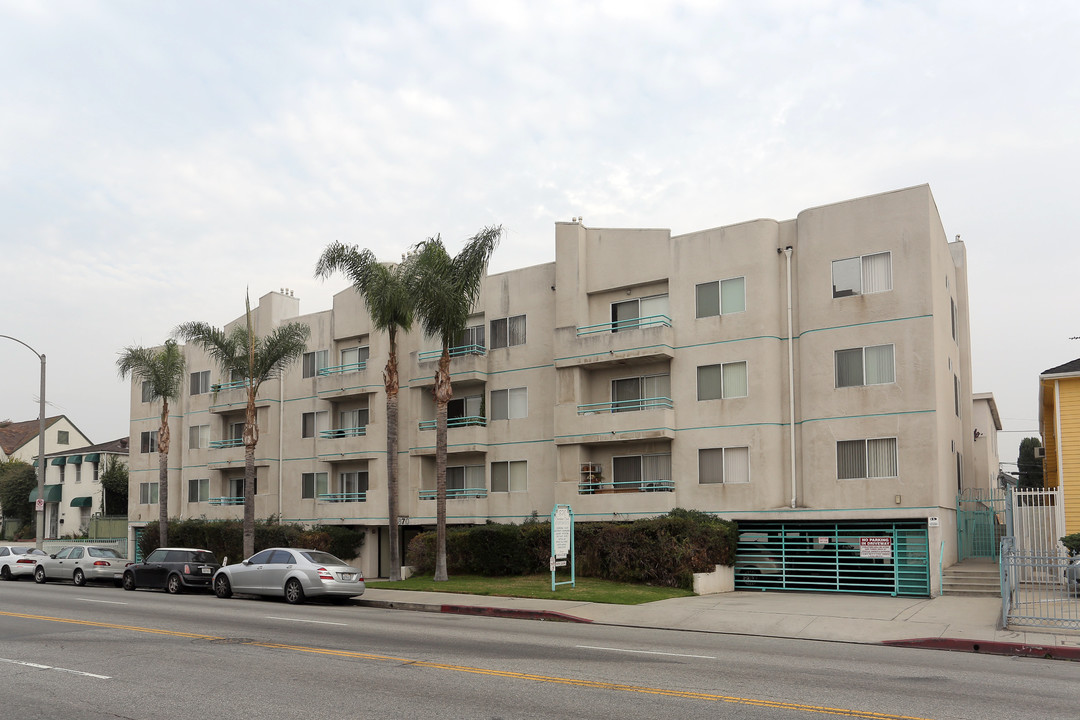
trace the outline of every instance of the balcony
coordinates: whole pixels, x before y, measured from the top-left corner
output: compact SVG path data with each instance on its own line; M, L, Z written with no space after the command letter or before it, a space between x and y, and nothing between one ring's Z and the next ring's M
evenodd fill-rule
M244 496L227 496L225 497L215 497L209 498L209 504L213 506L239 506L244 505Z
M672 399L664 397L657 397L577 405L557 405L555 409L555 426L559 432L555 438L556 445L607 443L662 439L674 439L674 413Z
M384 386L378 379L373 383L366 373L366 361L327 367L319 370L316 377L316 393L319 398L333 401L353 399L360 396L373 393Z
M467 417L447 418L447 429L474 426L481 427L486 427L486 418L481 416L465 416ZM437 420L428 420L418 422L418 429L422 431L431 430L435 430L437 425Z
M578 495L622 493L674 492L674 482L670 480L654 480L644 481L640 480L626 481L606 481L599 479L591 481L585 480L579 481Z
M366 436L367 430L366 426L362 426L349 428L342 428L327 430L319 431L319 437L323 439L338 439L359 437Z
M449 349L450 361L450 374L453 382L459 382L469 380L483 381L486 377L487 365L486 348L482 345L473 345L454 346ZM441 355L441 350L418 352L416 356L418 365L423 366L429 363L437 363ZM416 378L418 384L424 386L434 384L434 371L425 368L421 371L432 373L427 377Z
M555 328L555 368L580 367L600 368L607 366L641 364L674 358L674 337L670 319L666 314L587 326Z
M222 440L212 441L209 442L209 449L222 449L243 447L244 443L242 437Z
M249 380L244 379L211 385L212 394L209 408L209 412L219 414L233 412L241 408L247 408ZM269 405L269 399L262 397L261 392L256 395L255 402L256 407L263 407Z
M446 488L446 500L459 499L468 499L485 498L488 492L486 488ZM418 500L437 500L437 490L420 490L418 496Z
M361 492L350 492L332 493L318 494L318 500L321 503L335 503L358 502L366 502L366 491Z
M327 367L323 368L318 371L318 376L331 376L345 373L358 372L366 369L366 361L359 361L359 362Z

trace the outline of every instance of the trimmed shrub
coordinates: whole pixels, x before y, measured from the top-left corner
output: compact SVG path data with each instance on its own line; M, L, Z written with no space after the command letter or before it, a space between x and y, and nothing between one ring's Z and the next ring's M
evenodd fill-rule
M1068 551L1070 556L1080 555L1080 533L1074 533L1060 538L1060 541Z
M693 572L712 572L716 565L734 566L737 540L737 525L702 512L676 509L664 516L627 523L599 522L575 524L575 549L578 575L639 584L691 588ZM548 523L528 522L522 525L489 524L447 531L447 564L449 572L494 576L538 573L547 570L550 553L550 527ZM429 531L414 537L407 550L407 562L421 574L433 573L435 564L435 533Z
M256 551L270 547L297 547L323 550L349 561L358 555L364 540L363 530L345 526L318 526L308 529L301 525L280 523L273 519L257 521L255 527L255 543ZM169 521L169 541L171 546L202 548L210 550L221 560L227 557L233 563L243 559L243 529L241 520L209 520L202 517L185 520ZM140 536L139 545L143 558L158 547L158 522L148 523Z

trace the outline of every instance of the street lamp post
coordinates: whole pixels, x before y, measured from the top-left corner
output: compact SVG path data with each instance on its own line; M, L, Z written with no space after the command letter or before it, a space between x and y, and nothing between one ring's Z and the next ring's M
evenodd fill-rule
M38 489L37 496L41 509L36 510L36 548L42 549L45 524L44 519L44 490L46 466L45 461L45 403L46 381L46 356L38 352L28 344L17 338L0 334L0 338L5 338L19 343L35 354L40 360L39 418L37 483Z

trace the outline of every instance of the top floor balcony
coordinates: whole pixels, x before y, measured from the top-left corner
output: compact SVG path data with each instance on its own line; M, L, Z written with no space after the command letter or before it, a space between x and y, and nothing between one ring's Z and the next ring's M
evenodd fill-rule
M479 344L466 344L449 348L450 364L450 374L453 382L460 382L464 380L485 380L487 369L486 347ZM423 386L434 384L435 368L443 351L440 349L415 353L418 367L417 372L422 375L410 384L417 384Z

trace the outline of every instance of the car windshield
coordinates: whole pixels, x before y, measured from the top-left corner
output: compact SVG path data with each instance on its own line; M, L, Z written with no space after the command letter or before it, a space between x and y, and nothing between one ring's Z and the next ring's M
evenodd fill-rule
M90 547L86 549L91 557L95 557L115 559L121 559L121 555L115 550L111 548L104 548Z
M347 563L328 553L320 551L305 551L300 553L306 558L314 563L321 565L347 565Z
M217 564L216 558L213 553L206 551L197 551L192 554L192 562Z

